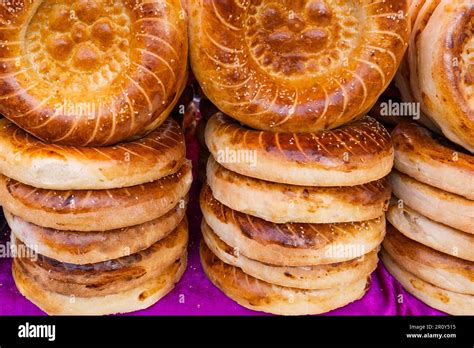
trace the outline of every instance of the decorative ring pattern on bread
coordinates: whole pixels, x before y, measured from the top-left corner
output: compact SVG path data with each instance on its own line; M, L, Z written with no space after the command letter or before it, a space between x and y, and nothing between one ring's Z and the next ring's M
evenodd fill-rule
M0 10L0 113L45 142L75 146L103 146L117 143L152 130L164 121L177 101L184 87L187 71L187 28L182 16L182 8L179 0L136 1L122 0L113 1L85 0L73 0L49 1L36 0L7 2Z
M409 26L407 18L408 5L406 1L391 0L379 1L366 0L357 2L320 0L298 1L238 1L197 0L189 2L190 24L190 53L193 70L207 97L225 113L256 129L279 132L305 132L337 127L362 116L370 109L396 72L407 46Z
M309 133L277 133L251 130L240 125L220 112L208 121L206 129L206 144L216 161L228 169L243 175L274 182L296 185L319 186L353 186L363 184L380 179L389 174L392 167L394 154L389 134L382 125L369 117L334 130Z

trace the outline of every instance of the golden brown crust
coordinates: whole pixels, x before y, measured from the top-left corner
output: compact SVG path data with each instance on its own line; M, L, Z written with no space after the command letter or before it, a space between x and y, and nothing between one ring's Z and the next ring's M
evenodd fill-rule
M394 262L385 250L382 250L381 257L386 267L389 271L403 286L410 293L428 305L432 307L452 315L474 315L474 296L470 295L462 294L446 290L435 286L423 280Z
M36 0L6 3L0 10L0 92L0 112L12 121L44 141L75 146L100 146L114 144L157 127L166 118L179 97L185 83L187 71L187 28L182 16L182 8L179 0L136 1L125 0L104 2L93 0L47 2Z
M474 200L474 156L469 154L463 149L451 143L442 137L434 134L413 122L409 123L401 123L393 132L392 137L395 150L395 166L397 170L410 176L421 182L458 195L464 196L470 200Z
M392 83L369 112L368 115L374 118L388 128L391 129L400 123L408 121L412 119L417 121L418 123L439 134L441 134L441 132L433 122L425 115L421 111L419 114L419 118L416 108L418 104L408 104L412 102L401 99L400 94L401 93L396 85Z
M435 221L449 226L467 233L474 234L474 201L465 198L422 183L406 175L394 170L390 176L390 180L394 195L401 200L400 203L405 204L425 216Z
M190 51L193 70L205 93L223 112L256 129L280 132L305 132L337 127L362 116L369 110L392 79L404 54L408 40L407 1L392 0L378 1L340 2L336 3L323 0L299 1L275 1L243 2L236 0L221 2L210 0L190 1Z
M406 205L399 206L394 204L389 209L386 216L388 221L399 231L409 238L429 247L449 255L474 262L474 235L460 231L445 225L436 222L420 214Z
M30 248L43 255L56 260L67 263L80 264L96 263L119 258L125 255L133 254L146 249L171 233L183 219L186 211L187 197L183 199L183 204L178 204L166 214L154 220L140 225L109 231L85 232L63 231L42 227L28 222L4 210L5 216L13 234Z
M396 263L422 279L434 285L444 289L460 293L474 295L474 262L465 260L448 255L432 249L405 236L394 228L390 224L387 229L387 235L383 243L384 249Z
M440 0L413 0L410 5L408 13L412 30L408 47L406 54L400 65L399 69L394 79L394 84L399 92L402 102L417 103L411 84L418 78L415 77L412 78L412 74L417 77L418 73L417 69L411 69L411 62L417 61L416 60L415 38L417 38L426 24L427 21L436 7ZM437 125L422 111L420 111L419 119L418 122L436 133L441 133L441 131ZM399 121L403 121L401 117L394 117ZM422 18L417 23L418 15ZM424 5L429 2L429 5ZM423 107L420 109L425 110Z
M219 201L232 209L276 223L298 222L305 223L325 223L363 221L374 219L383 215L389 201L391 192L387 178L366 184L352 187L322 187L300 186L281 184L248 177L229 171L217 163L211 156L208 161L207 174L207 180L215 198Z
M473 72L471 68L473 37L472 36L473 26L471 19L474 14L474 7L471 1L465 0L453 2L449 0L432 0L425 3L415 24L415 29L412 34L411 45L410 63L413 93L417 101L421 103L422 109L442 130L446 137L474 153L474 140L472 136L474 129L473 85L474 79Z
M165 214L173 208L188 193L192 180L191 162L185 162L178 172L153 182L129 188L91 191L58 191L37 189L0 175L0 202L5 209L25 220L40 226L61 230L80 231L104 231L138 225L155 219Z
M257 279L245 273L239 268L226 264L211 252L204 242L201 242L201 263L208 278L229 297L241 305L250 309L282 315L303 315L324 313L343 306L361 298L365 293L369 285L366 278L348 286L337 288L317 290L303 290L278 286Z
M378 260L377 254L380 248L378 248L368 254L358 258L343 262L324 265L296 267L280 266L276 266L254 260L243 255L239 249L230 246L220 239L203 220L201 228L203 235L203 239L207 246L219 259L228 264L242 269L242 271L253 277L269 283L285 287L289 287L301 289L328 289L348 285L368 277L374 271L377 266Z
M84 298L67 296L49 291L44 289L33 280L21 272L16 266L16 262L13 262L12 269L14 280L19 290L24 296L50 315L106 315L110 314L131 312L147 308L154 304L171 291L176 283L180 280L186 268L187 256L185 252L179 261L173 264L162 273L133 289L120 293L110 295Z
M0 171L6 176L35 187L44 189L67 190L110 189L134 186L150 182L174 173L181 167L185 159L185 145L183 132L177 122L170 117L162 126L141 139L108 147L93 148L85 147L80 148L43 143L5 119L0 120Z
M198 176L201 183L206 183L206 177L207 163L209 159L210 155L210 154L206 149L202 148L200 148L198 156L198 162L197 166Z
M409 45L406 53L394 78L394 83L398 90L401 96L401 99L405 102L415 102L415 98L411 86L410 55L415 51ZM409 7L408 14L411 31L410 40L413 40L418 34L416 33L419 28L415 28L415 24L417 19L420 12L424 15L423 7L427 1L425 0L411 0Z
M49 291L67 296L90 297L104 296L127 291L140 285L162 273L172 264L179 261L186 249L188 238L188 229L187 222L183 221L171 234L146 249L133 254L116 259L98 263L79 265L63 263L39 254L34 257L20 257L15 258L16 267L25 275L32 279L42 288ZM16 238L15 243L18 248L25 248L24 244ZM25 253L26 256L32 253Z
M414 39L418 36L435 7L440 0L410 0L408 14L411 31L410 40L408 45L408 49L393 80L393 86L397 91L397 100L408 103L418 103L415 98L411 85L417 78L412 78L412 74L415 76L419 73L411 68L410 62L416 60L416 56L414 55L415 49L412 49L415 45ZM427 115L420 111L418 122L436 133L442 133L439 128ZM379 120L383 122L384 120L392 124L397 124L406 120L405 116L383 116L383 121L374 115ZM417 22L419 15L422 19ZM431 4L425 6L426 2Z
M389 174L393 164L394 153L389 134L383 126L372 118L367 117L362 120L331 131L323 131L315 133L277 133L262 131L255 131L241 126L235 121L219 112L209 120L206 129L206 139L207 145L216 160L226 168L240 174L269 181L296 185L319 186L352 186L366 183L380 179Z
M205 186L201 192L200 203L205 221L222 240L249 258L270 264L284 266L304 266L325 264L345 261L359 257L372 251L380 245L385 235L385 220L383 216L372 221L331 224L313 224L295 223L277 224L230 209L215 199L209 186Z

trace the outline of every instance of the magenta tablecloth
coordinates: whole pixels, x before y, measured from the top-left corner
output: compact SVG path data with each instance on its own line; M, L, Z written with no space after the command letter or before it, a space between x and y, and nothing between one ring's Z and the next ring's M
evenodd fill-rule
M247 310L226 297L207 279L202 270L199 259L200 222L202 218L198 203L198 196L200 185L196 179L191 192L191 199L188 214L190 229L190 236L188 268L181 281L172 292L157 304L147 309L130 315L161 315L165 316L182 315L264 315L264 314ZM325 315L346 315L350 316L361 315L442 315L444 314L427 306L403 290L400 284L390 276L383 265L379 264L378 268L372 277L371 287L364 298L345 307L331 312ZM0 258L0 315L45 315L42 311L23 297L17 290L11 275L11 259L5 258ZM188 145L188 152L196 168L197 144L194 142ZM0 237L1 243L6 243L8 239L8 229L3 229L3 233Z

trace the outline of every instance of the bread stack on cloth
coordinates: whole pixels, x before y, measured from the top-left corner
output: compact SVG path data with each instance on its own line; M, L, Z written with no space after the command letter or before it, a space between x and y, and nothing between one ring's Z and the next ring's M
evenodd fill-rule
M135 311L152 305L169 292L182 275L186 265L188 230L185 214L188 192L192 179L190 163L186 161L184 137L179 125L168 116L183 88L186 78L187 30L179 1L65 1L14 1L1 7L0 50L0 112L7 118L0 120L0 203L3 207L17 251L13 264L13 277L21 293L49 314L96 315Z
M203 267L210 280L228 296L246 308L282 315L319 314L346 305L362 297L370 286L370 276L378 264L377 253L386 231L385 213L391 193L387 177L392 168L394 153L389 134L379 123L365 115L392 79L404 54L408 38L407 2L399 1L330 2L321 0L299 1L211 2L198 0L190 2L191 59L193 70L206 96L221 110L208 120L205 132L205 141L211 154L207 167L207 183L201 192L201 207L203 211L201 257Z
M421 121L427 128L415 123L400 123L392 134L395 151L395 169L391 176L394 198L387 215L391 224L384 245L382 257L386 266L408 291L429 305L447 313L461 315L474 315L474 123L471 87L473 80L472 69L471 26L470 15L474 9L472 1L439 1L418 0L411 2L409 13L413 29L410 37L408 51L395 80L403 102L421 104Z

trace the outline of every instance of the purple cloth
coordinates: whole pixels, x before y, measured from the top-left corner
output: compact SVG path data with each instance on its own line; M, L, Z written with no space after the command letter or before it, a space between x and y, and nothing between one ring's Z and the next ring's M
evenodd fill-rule
M164 316L185 315L222 315L226 316L265 315L264 313L256 312L244 308L228 298L207 279L201 267L199 256L200 224L202 216L199 207L198 201L200 185L196 178L191 190L188 214L190 229L190 235L188 267L182 279L177 285L175 289L158 303L147 309L133 313L128 315L160 315ZM379 266L372 276L372 283L370 289L362 299L324 315L344 315L348 316L367 315L442 315L444 314L429 307L406 292L396 280L388 273L383 265L379 263ZM0 315L45 315L42 311L23 297L16 288L11 275L11 260L3 258L0 262ZM196 169L197 144L193 143L188 145L188 152L193 161ZM5 243L8 239L8 229L4 227L0 243ZM397 302L401 294L402 303ZM193 177L197 178L196 172Z

